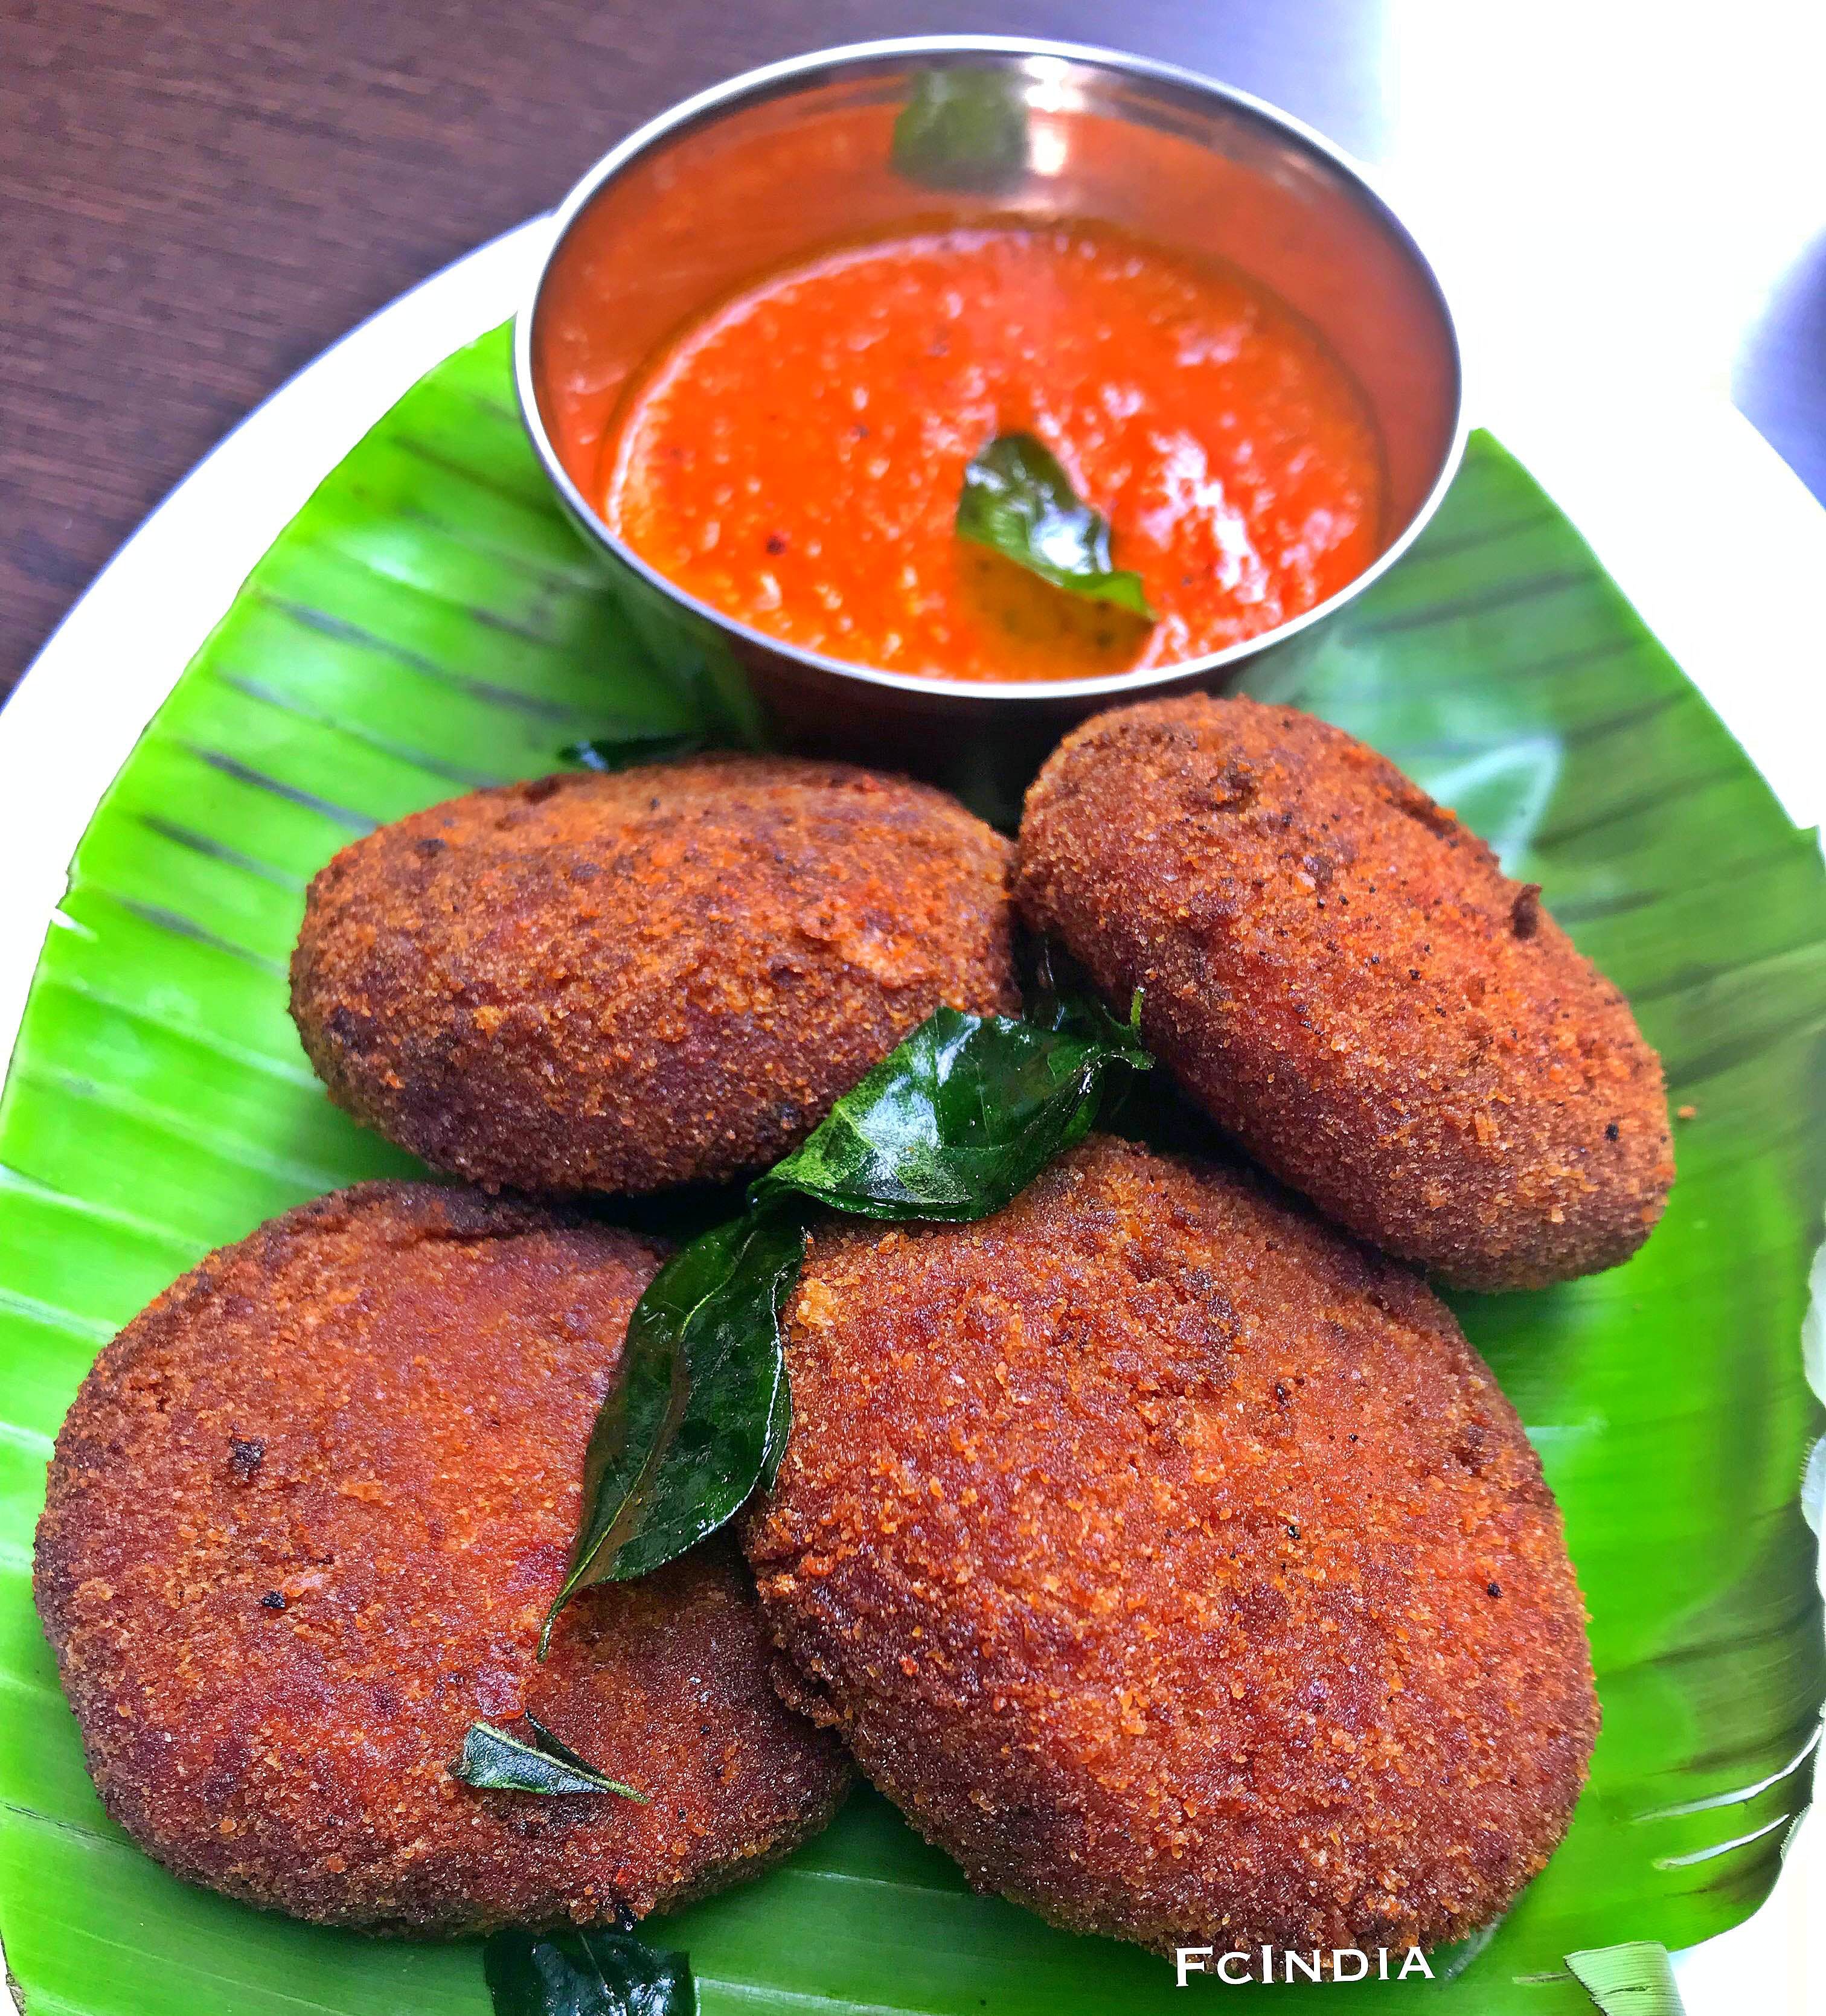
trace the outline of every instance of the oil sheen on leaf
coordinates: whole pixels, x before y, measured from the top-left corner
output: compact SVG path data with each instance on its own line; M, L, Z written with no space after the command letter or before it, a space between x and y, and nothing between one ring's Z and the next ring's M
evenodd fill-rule
M802 1146L756 1182L751 1194L762 1201L796 1193L834 1210L887 1219L975 1220L1003 1208L1052 1160L1084 1136L1095 1120L1111 1068L1147 1071L1153 1063L1135 1032L1089 1003L1049 1010L1051 1021L977 1017L942 1006L838 1103Z

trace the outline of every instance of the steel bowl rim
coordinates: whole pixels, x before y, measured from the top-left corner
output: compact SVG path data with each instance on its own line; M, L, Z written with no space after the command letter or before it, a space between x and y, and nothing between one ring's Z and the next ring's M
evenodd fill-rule
M1366 166L1316 130L1266 100L1184 67L1087 44L1021 36L935 34L835 45L755 67L684 99L636 128L587 169L553 215L553 233L513 321L513 380L522 420L543 469L580 529L664 598L751 650L790 661L804 672L846 679L934 703L1037 707L1083 699L1122 699L1160 687L1198 683L1286 643L1327 620L1373 585L1406 554L1434 517L1460 467L1468 438L1463 351L1453 313L1434 265ZM1409 260L1435 303L1452 370L1452 430L1434 481L1399 535L1363 570L1327 599L1280 625L1203 657L1092 678L1027 681L979 680L891 671L815 652L758 630L695 596L650 565L612 531L561 465L539 410L533 373L531 332L551 268L576 221L610 181L662 141L741 103L764 103L820 75L917 58L972 55L1083 63L1219 101L1297 139L1358 193Z

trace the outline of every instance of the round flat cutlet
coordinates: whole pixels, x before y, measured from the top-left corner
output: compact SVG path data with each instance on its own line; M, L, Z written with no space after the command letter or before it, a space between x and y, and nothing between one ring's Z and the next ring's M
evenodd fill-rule
M848 1776L838 1745L784 1708L772 1687L750 1580L733 1546L711 1544L639 1584L590 1590L563 1615L545 1665L534 1651L579 1515L582 1455L598 1403L618 1364L630 1309L661 1258L654 1244L573 1215L425 1185L368 1184L290 1212L203 1262L121 1333L85 1381L57 1442L36 1551L36 1597L104 1804L141 1845L178 1874L254 1904L345 1925L448 1932L647 1913L754 1874L826 1823ZM528 1711L593 1765L650 1796L645 1805L609 1795L545 1796L471 1789L449 1769L478 1719L528 1739Z
M841 1096L940 1004L978 1013L1018 1010L1011 941L1010 844L938 790L841 764L722 755L603 775L575 773L473 794L386 826L337 855L313 881L292 969L292 1010L308 1053L339 1104L433 1165L487 1186L551 1193L640 1193L765 1168L798 1145Z
M1338 729L1290 708L1197 696L1107 712L1068 736L1030 790L1021 834L1020 902L1032 927L1058 939L1122 1009L1143 988L1145 1038L1205 1111L1270 1168L1355 1233L1461 1287L1489 1290L1539 1286L1617 1265L1636 1250L1658 1220L1674 1174L1662 1071L1622 995L1578 952L1529 887L1506 878L1488 848L1384 759Z
M1432 1946L1499 1916L1561 1840L1583 1780L1598 1719L1582 1606L1554 1505L1518 1420L1445 1309L1410 1271L1346 1240L1255 1177L1092 1136L996 1217L959 1227L828 1225L817 1231L789 1319L794 1427L775 1489L749 1514L744 1535L767 1625L791 1662L791 1698L841 1732L865 1771L981 1888L1003 1892L1059 1924L1165 1949Z

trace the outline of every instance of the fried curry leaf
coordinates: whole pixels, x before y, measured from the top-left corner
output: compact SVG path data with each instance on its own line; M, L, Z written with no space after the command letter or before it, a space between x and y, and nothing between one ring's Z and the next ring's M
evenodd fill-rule
M599 1769L583 1758L528 1709L522 1715L538 1748L551 1758L586 1775L603 1776ZM605 1779L614 1789L642 1804L651 1803L649 1795Z
M1683 2005L1666 1948L1659 1943L1638 1942L1568 1953L1566 1966L1605 2016L1684 2016Z
M582 1758L529 1714L524 1717L535 1741L527 1744L487 1722L477 1721L466 1731L459 1758L451 1767L452 1776L478 1789L502 1790L549 1795L607 1792L646 1805L647 1795L608 1777Z
M513 1926L491 1935L483 1948L484 1971L496 2016L697 2016L700 1999L686 1955L652 1948L631 1928L574 1928L543 1934Z
M1013 74L997 69L967 67L927 69L919 73L908 101L895 120L891 146L891 164L902 176L927 186L989 194L1007 190L1023 180L1028 163L1028 117L1021 84Z
M706 1233L677 1252L647 1286L630 1318L621 1378L602 1405L585 1458L584 1521L566 1580L547 1617L539 1647L542 1657L557 1615L574 1592L600 1581L633 1579L675 1558L729 1521L750 1494L784 1433L776 1433L777 1391L783 1379L778 1318L802 1258L805 1232L796 1214L761 1208Z
M667 761L697 753L709 745L704 734L663 730L636 730L618 735L603 735L566 746L559 753L560 761L600 773L611 773L643 765Z
M599 1581L635 1579L681 1554L733 1517L757 1485L770 1485L785 1449L791 1417L780 1318L804 1255L805 1201L874 1218L971 1220L998 1211L1093 1124L1111 1067L1147 1070L1152 1061L1138 1040L1140 995L1125 1026L1092 1002L1049 1000L1036 1020L972 1016L942 1006L842 1100L801 1148L751 1186L749 1211L683 1247L649 1284L630 1319L623 1378L600 1411L585 1462L583 1524L567 1580L546 1620L542 1656L557 1615L574 1591Z
M1064 591L1117 607L1151 623L1154 618L1138 573L1112 567L1108 520L1077 495L1062 466L1045 445L1028 433L998 435L967 465L954 526L959 537L983 545Z
M751 1196L763 1202L794 1192L836 1210L880 1219L969 1221L1002 1210L1056 1156L1081 1139L1093 1124L1111 1069L1147 1070L1152 1064L1133 1024L1125 1026L1088 1002L1050 1003L1043 1020L977 1017L942 1006L837 1104L805 1143L754 1184Z

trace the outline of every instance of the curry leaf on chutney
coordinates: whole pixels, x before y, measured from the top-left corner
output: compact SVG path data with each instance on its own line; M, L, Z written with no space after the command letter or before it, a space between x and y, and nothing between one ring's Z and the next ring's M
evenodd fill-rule
M558 1615L576 1590L600 1581L634 1579L681 1554L732 1518L758 1484L770 1484L784 1452L791 1416L780 1318L804 1256L807 1202L876 1219L971 1220L998 1211L1093 1125L1111 1067L1147 1070L1153 1061L1138 1040L1140 995L1126 1025L1093 1003L1049 999L1032 1019L974 1016L941 1006L842 1100L801 1147L751 1186L748 1211L684 1247L650 1282L630 1318L622 1377L600 1409L585 1459L583 1520L567 1576L545 1622L542 1657Z
M1017 432L998 436L981 448L967 466L954 523L957 536L987 548L1063 590L1118 607L1149 623L1155 620L1138 573L1112 567L1107 519L1077 495L1063 466L1043 443L1031 434Z
M512 1926L491 1935L483 1949L484 1972L496 2016L697 2016L700 1999L686 1955L650 1946L631 1927L571 1928L543 1934Z

